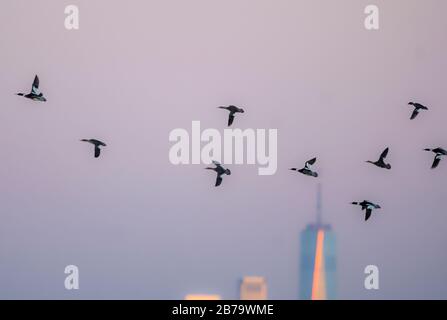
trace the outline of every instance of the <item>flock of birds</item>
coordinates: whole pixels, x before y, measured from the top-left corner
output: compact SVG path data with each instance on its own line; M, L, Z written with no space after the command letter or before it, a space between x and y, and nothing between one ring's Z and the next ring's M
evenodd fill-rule
M17 93L17 95L34 101L45 102L47 101L43 94L39 89L39 77L36 75L33 82L31 92L27 94L21 93ZM221 185L223 180L223 175L231 175L231 171L229 169L225 168L217 161L213 161L214 167L207 167L205 169L214 171L217 175L215 186L217 187ZM381 209L380 205L379 205L367 200L364 200L360 202L353 202L350 204L360 206L363 212L365 210L365 221L369 220L374 209ZM310 168L316 163L317 159L316 157L306 161L304 167L300 169L296 168L291 168L290 170L298 172L302 174L316 178L318 177L318 173ZM423 151L433 152L435 155L434 161L431 168L433 169L437 168L443 156L447 156L447 151L440 147L432 149L427 148ZM365 161L380 168L390 170L391 168L391 164L384 162L389 152L389 148L386 148L381 154L377 161ZM236 114L245 112L243 109L233 105L228 106L217 107L229 111L228 126L232 125L235 119ZM83 139L80 141L89 143L94 146L94 157L99 158L101 151L101 147L106 147L105 143L96 139ZM428 110L428 108L420 103L410 102L409 105L415 107L409 119L414 120L422 110Z

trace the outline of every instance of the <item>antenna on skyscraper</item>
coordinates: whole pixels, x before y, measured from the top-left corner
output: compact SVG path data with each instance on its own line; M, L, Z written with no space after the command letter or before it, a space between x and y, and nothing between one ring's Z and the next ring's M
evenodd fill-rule
M322 224L322 189L321 184L320 182L317 186L317 205L316 209L317 219L317 226L321 226Z

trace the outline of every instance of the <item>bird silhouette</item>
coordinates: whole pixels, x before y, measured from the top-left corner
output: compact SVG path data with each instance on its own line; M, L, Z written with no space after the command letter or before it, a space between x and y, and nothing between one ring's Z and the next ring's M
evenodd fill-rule
M103 142L95 139L84 139L80 140L83 142L87 142L94 145L94 157L97 158L100 156L100 155L101 150L100 147L104 147L107 145Z
M34 101L38 101L43 102L47 101L42 92L40 92L39 87L39 79L37 75L36 75L33 82L31 92L28 94L21 93L17 93L16 95L25 97Z
M434 161L431 168L434 169L438 166L440 162L442 157L447 155L447 151L442 148L438 147L439 148L431 149L424 149L424 151L432 152L436 154L435 155Z
M317 159L318 158L314 158L312 159L307 161L305 164L304 168L298 170L297 168L291 168L290 170L299 172L305 175L311 176L316 178L317 176L318 178L318 173L311 170L311 166L314 165Z
M217 187L221 185L223 178L222 180L222 175L226 174L227 175L231 175L231 171L228 169L223 168L221 164L219 162L215 161L213 161L214 166L215 165L214 169L213 167L208 167L204 169L208 170L212 170L216 172L217 173L217 177L215 185L215 187Z
M384 160L387 156L389 151L389 148L386 148L382 153L380 156L379 160L375 161L376 162L371 161L367 161L365 162L370 163L375 165L378 167L387 169L391 169L391 165L384 162Z
M221 106L217 108L228 110L230 112L228 122L228 126L231 126L233 123L235 116L236 113L244 113L245 111L241 108L239 108L233 105L231 105L227 107Z
M411 116L410 120L414 120L418 115L421 109L422 110L427 110L429 109L425 106L421 104L412 102L409 102L408 104L413 106L414 108L414 110Z
M361 202L353 202L350 204L362 206L361 207L362 211L365 210L365 221L368 221L371 216L373 210L376 209L380 209L382 208L378 205L366 200L365 200Z

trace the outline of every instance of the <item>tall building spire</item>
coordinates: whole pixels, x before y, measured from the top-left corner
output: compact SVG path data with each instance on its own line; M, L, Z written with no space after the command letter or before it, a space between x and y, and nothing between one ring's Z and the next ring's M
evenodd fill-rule
M321 184L320 182L317 186L317 204L316 208L317 222L316 220L317 226L321 226L322 224L322 189Z
M331 300L336 298L336 250L335 235L330 225L323 225L322 194L322 185L318 184L316 192L316 222L309 225L301 234L300 285L300 299L306 299L318 300L327 299Z

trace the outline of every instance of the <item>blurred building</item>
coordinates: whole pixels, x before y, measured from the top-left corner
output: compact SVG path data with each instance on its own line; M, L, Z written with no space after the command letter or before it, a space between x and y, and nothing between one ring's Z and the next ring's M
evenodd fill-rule
M323 225L322 219L321 186L319 184L317 194L317 220L315 224L308 225L304 231L302 231L300 239L301 242L299 288L300 286L300 299L310 300L323 300L336 298L336 242L335 235L330 225Z
M264 277L247 276L242 279L240 287L240 300L267 300L267 283Z
M200 294L199 294L189 294L185 296L184 300L221 300L221 296L219 295Z

